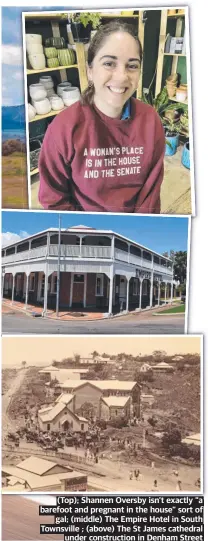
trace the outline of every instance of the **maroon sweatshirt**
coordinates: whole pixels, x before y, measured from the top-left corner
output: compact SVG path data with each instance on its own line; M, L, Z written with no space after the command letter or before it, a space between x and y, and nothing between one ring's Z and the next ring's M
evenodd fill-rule
M131 98L131 118L124 120L111 118L102 113L94 106L83 105L77 102L58 114L47 129L41 150L39 162L40 181L39 200L44 209L95 211L99 212L160 213L160 188L163 178L163 163L165 147L165 140L164 131L159 117L154 108L136 99Z

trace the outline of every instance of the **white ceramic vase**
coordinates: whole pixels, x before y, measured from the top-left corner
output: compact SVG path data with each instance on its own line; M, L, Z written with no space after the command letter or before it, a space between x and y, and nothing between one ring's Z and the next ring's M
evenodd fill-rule
M34 84L31 84L29 87L29 92L30 96L33 100L37 100L44 99L46 96L47 98L47 91L42 84L38 83Z
M54 84L53 80L51 76L41 76L39 79L40 84L44 84L43 85L46 90L53 89L54 85Z
M66 81L61 83L57 86L57 94L61 97L62 97L63 91L63 90L67 88L71 88L72 86L70 82Z
M64 103L61 97L59 96L52 96L50 99L51 106L52 110L56 111L60 110L64 108Z
M28 107L28 120L30 121L34 119L36 115L36 110L29 102Z
M36 34L26 34L26 46L34 44L41 44L42 46L42 35Z
M67 88L63 90L62 98L65 105L68 106L73 103L80 100L80 92L78 88L76 87L70 87L72 88Z
M49 113L51 110L51 106L50 102L48 98L45 98L41 100L33 100L33 106L35 107L37 114L42 115Z
M31 54L33 55L29 55L29 60L32 67L32 69L36 70L40 70L45 69L46 65L46 59L44 54Z
M27 44L26 48L28 55L39 54L43 54L44 52L42 44L38 43Z

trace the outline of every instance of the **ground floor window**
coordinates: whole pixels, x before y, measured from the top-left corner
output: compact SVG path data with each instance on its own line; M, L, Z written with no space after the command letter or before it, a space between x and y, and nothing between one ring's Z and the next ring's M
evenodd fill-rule
M84 423L81 423L81 431L84 431Z
M50 430L50 424L48 422L47 426L47 430Z
M31 273L29 279L29 291L34 291L35 287L35 273Z
M133 295L134 295L138 296L139 294L139 282L137 278L134 278L133 281Z
M103 296L104 284L104 275L102 274L97 274L96 277L96 296Z

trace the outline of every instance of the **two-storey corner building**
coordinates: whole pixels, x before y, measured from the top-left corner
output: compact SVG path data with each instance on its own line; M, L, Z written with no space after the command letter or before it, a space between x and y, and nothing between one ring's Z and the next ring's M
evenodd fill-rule
M106 230L98 230L83 226L78 226L65 229L61 229L61 235L58 229L50 229L43 231L3 248L2 253L2 282L3 296L15 300L24 301L26 310L28 304L43 305L43 314L47 313L47 308L55 308L57 295L57 276L60 276L59 299L59 309L89 309L102 311L109 314L122 310L142 309L160 304L161 290L161 284L164 283L165 295L164 302L168 298L173 299L173 264L169 259L115 232Z

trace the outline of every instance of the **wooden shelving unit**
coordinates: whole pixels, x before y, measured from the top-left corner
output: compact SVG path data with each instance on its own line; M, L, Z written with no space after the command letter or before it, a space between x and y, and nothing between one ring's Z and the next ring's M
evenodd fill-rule
M41 115L37 115L31 120L28 122L30 123L42 120L42 119L49 118L53 116L55 116L61 112L67 109L67 107L65 107L57 111L51 110L49 113Z
M32 176L39 173L39 169L37 167L35 170L34 168L31 172L30 170L30 176Z
M27 69L27 75L38 74L45 73L49 72L56 71L64 70L74 68L78 68L78 65L76 64L72 65L66 66L59 66L55 68L47 68L40 70Z
M177 22L176 23L175 37L181 37L182 31L182 26L185 15L185 13L178 13L172 15L168 14L168 10L162 9L161 11L160 34L159 40L158 55L157 70L156 79L155 96L157 96L161 90L162 84L163 67L164 63L164 57L172 57L171 75L177 73L178 58L187 56L185 54L169 53L165 53L165 47L167 35L167 23L169 18L175 18Z

